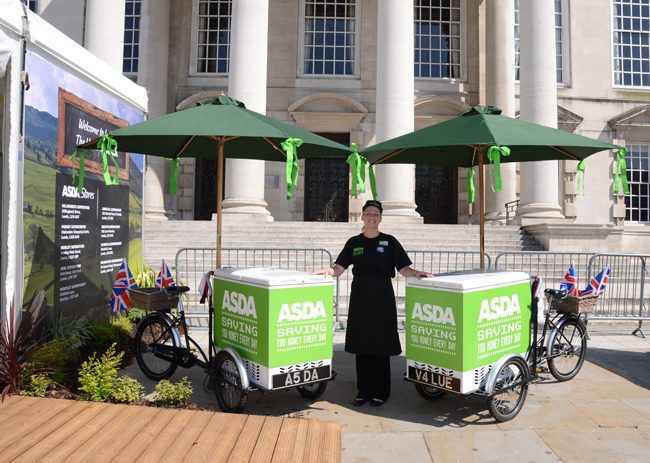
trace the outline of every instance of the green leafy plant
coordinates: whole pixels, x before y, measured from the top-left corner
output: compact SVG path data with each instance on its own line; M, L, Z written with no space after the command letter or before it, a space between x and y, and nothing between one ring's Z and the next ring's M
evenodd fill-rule
M127 317L123 317L123 318L115 320L111 322L118 336L124 336L129 335L133 328L133 324Z
M151 268L147 266L146 261L147 260L143 260L142 267L138 270L136 266L136 271L134 277L137 284L139 288L150 288L155 287L156 273Z
M27 384L20 393L21 396L39 397L43 397L51 385L51 381L47 376L43 374L38 374L40 375L31 376Z
M0 385L4 385L2 392L2 402L8 393L17 392L20 384L21 373L28 363L31 357L38 349L37 345L31 341L31 332L40 319L34 320L31 311L31 304L27 311L23 312L21 321L16 329L14 310L14 300L10 306L9 314L4 323L0 325Z
M90 335L90 326L87 320L83 318L79 318L70 320L64 320L62 315L54 320L52 327L49 329L53 340L66 339L71 339L72 341L71 348L75 349L84 345L89 341Z
M63 369L68 359L76 353L72 348L73 340L69 338L67 339L58 339L44 345L33 353L28 363L20 374L20 382L21 387L27 386L28 388L32 378L42 375L46 376L53 382L57 384L63 383L65 379Z
M102 355L101 359L96 359L96 352L82 365L79 375L80 390L85 391L84 399L96 401L106 401L112 398L113 385L114 381L117 376L117 371L125 352L115 353L115 343L113 343L109 349Z
M162 380L156 385L155 390L154 403L159 406L180 404L186 402L192 394L193 389L187 376L180 381L174 384L166 380Z
M140 320L146 316L147 312L144 310L137 308L133 307L128 310L128 314L126 318L132 323L135 324Z
M113 400L118 403L130 403L144 397L144 388L137 380L126 375L113 380L111 396Z
M87 345L92 348L100 348L115 343L119 342L119 331L111 322L94 322L90 324L89 333L89 340Z

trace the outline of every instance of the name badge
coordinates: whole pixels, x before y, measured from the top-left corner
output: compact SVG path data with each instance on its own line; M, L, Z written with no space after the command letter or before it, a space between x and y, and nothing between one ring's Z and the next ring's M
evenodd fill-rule
M382 253L384 252L384 248L383 246L379 246L376 248L377 252Z
M388 245L388 241L379 241L379 245L382 246L386 246Z

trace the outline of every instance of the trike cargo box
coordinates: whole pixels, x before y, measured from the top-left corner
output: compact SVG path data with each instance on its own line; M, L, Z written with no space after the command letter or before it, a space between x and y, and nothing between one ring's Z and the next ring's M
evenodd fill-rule
M214 271L214 282L215 342L219 348L232 347L243 357L250 382L264 389L276 389L296 386L330 378L332 374L333 298L333 285L331 276L313 276L303 272L271 268L227 268Z
M500 358L509 353L524 354L530 347L531 297L530 277L527 273L483 270L473 270L439 275L434 278L420 280L408 278L406 288L406 343L407 377L413 381L464 394L474 392L480 388L490 369Z

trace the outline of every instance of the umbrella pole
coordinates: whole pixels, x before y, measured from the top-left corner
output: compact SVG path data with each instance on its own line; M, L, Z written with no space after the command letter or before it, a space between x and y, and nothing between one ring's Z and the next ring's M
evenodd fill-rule
M478 161L479 185L478 189L479 193L479 208L480 240L480 268L485 270L484 241L484 231L485 225L484 220L485 198L485 193L483 185L484 181L483 156L485 146L478 146Z
M217 141L218 143L218 169L217 192L217 239L216 266L217 270L221 268L221 248L222 226L222 204L223 188L224 148L225 141L223 137L219 137Z

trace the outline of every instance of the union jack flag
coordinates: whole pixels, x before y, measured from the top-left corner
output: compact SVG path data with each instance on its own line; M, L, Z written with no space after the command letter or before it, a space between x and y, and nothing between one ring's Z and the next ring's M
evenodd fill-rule
M573 261L569 269L569 270L563 279L560 285L560 290L564 290L568 295L578 297L577 276Z
M122 264L118 272L112 292L109 301L113 312L117 312L120 310L126 309L132 306L132 302L129 295L128 290L129 289L138 287L129 269L125 259L124 258Z
M600 272L596 277L592 279L586 289L580 292L580 296L593 295L600 295L604 293L605 286L610 272L610 267L608 264L607 267Z
M163 258L162 262L162 266L156 280L155 287L160 289L171 286L175 286L175 284L169 268Z
M200 303L204 303L207 297L210 305L212 294L212 287L210 283L210 276L214 276L214 271L210 271L203 275L200 281L197 292L201 295Z

